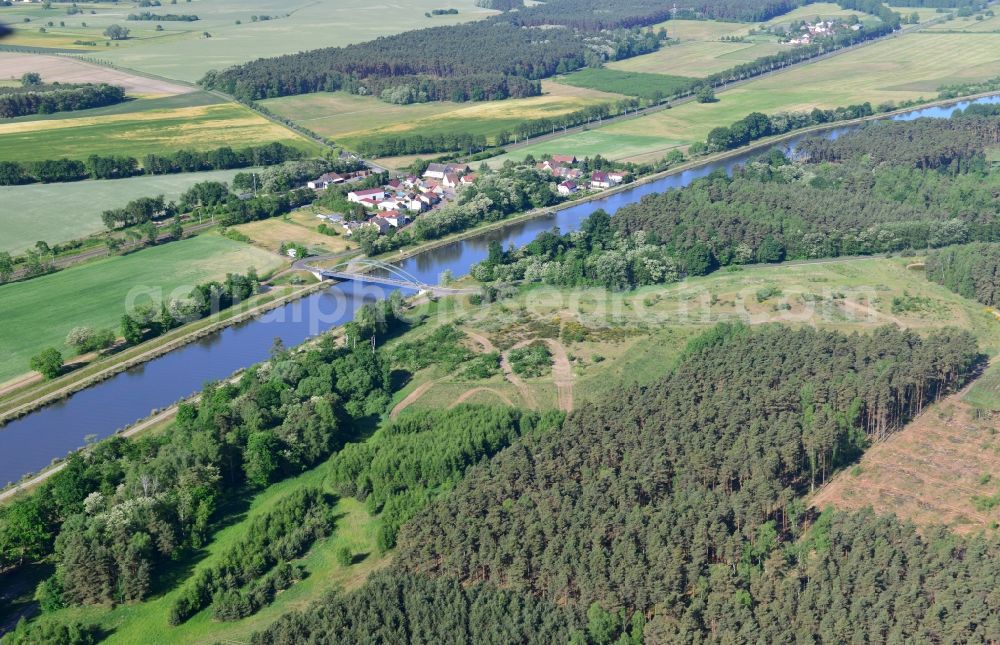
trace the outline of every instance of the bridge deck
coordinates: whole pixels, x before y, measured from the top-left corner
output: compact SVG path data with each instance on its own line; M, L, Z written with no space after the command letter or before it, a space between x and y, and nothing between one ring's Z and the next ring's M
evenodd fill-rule
M389 286L395 286L431 292L437 295L456 295L478 293L479 289L471 288L451 288L417 282L372 275L367 273L359 273L340 271L320 270L319 273L326 279L346 280L364 282Z
M321 271L322 275L326 278L357 281L394 286L399 286L417 289L425 290L433 288L433 285L429 285L422 283L409 281L363 273L344 272L334 271Z

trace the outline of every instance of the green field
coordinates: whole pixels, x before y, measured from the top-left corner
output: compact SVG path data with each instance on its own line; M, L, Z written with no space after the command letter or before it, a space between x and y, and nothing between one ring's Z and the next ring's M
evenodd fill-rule
M0 125L14 123L19 123L41 121L58 121L81 118L135 114L151 111L167 111L182 108L227 104L225 100L216 95L200 91L196 91L180 95L154 98L129 99L122 103L109 106L83 110L33 115L12 118L0 119Z
M0 243L0 251L19 253L41 240L51 244L77 239L105 230L99 215L105 210L122 206L138 197L164 195L168 200L177 200L183 192L196 183L204 181L216 181L229 182L241 170L225 170L196 173L135 177L128 179L0 187L0 227L4 231Z
M669 21L652 27L656 29L663 28L675 43L650 54L611 63L607 68L622 71L697 77L703 77L725 70L741 63L789 50L793 46L778 43L776 37L765 33L749 36L750 29L761 27L785 27L793 21L838 18L856 15L866 19L871 17L856 11L843 9L832 3L816 3L801 7L760 25L730 22L681 20ZM744 37L743 42L727 42L720 39L733 36Z
M746 36L751 26L746 23L708 20L671 20L651 27L654 30L665 29L670 39L681 41L716 41L725 36Z
M103 116L80 117L8 123L0 123L0 160L27 161L66 157L83 159L92 154L121 154L139 157L151 153L162 153L183 149L207 150L226 145L238 147L278 141L310 151L318 150L318 145L238 104L226 103L217 105L196 106Z
M668 97L690 87L693 79L689 77L637 72L630 72L605 68L585 68L576 72L555 78L558 82L578 87L649 99L658 95Z
M258 58L371 40L381 36L425 27L476 20L494 13L474 6L473 0L458 0L443 5L435 0L410 0L404 3L374 3L358 0L276 2L272 0L199 0L172 5L164 0L162 9L151 11L199 15L200 20L193 22L160 22L163 32L154 31L157 23L125 21L126 15L136 11L136 3L110 4L87 4L88 13L69 17L62 6L54 3L52 9L46 10L40 5L18 5L0 9L0 20L16 26L16 33L9 43L14 45L91 50L86 56L111 61L117 65L178 79L195 81L211 69L219 69ZM111 24L124 24L132 30L131 39L106 46L102 31ZM444 7L459 9L459 15L425 17L425 12ZM72 44L77 40L97 41L97 47L83 47ZM270 20L252 21L254 15L271 16ZM26 16L33 22L22 23ZM45 25L47 33L38 32Z
M0 7L0 20L15 28L14 34L3 43L18 46L104 52L112 47L118 48L131 46L152 38L162 38L167 32L156 32L154 22L126 22L127 14L135 11L135 3L117 5L109 2L87 4L85 13L67 15L64 5L54 4L47 10L42 3L19 3L9 7ZM111 24L123 24L130 28L130 39L106 46L107 39L102 32ZM77 44L76 41L96 42L94 46Z
M694 77L704 77L730 68L742 63L789 49L792 45L782 45L775 42L744 42L698 41L692 40L664 47L653 53L608 64L607 68L615 70Z
M253 616L234 622L213 621L210 609L204 610L180 626L168 626L169 609L183 585L139 604L121 605L113 609L102 607L73 608L61 611L55 616L93 622L113 633L101 643L114 644L156 643L160 645L221 642L234 643L248 642L252 632L263 629L283 614L296 609L302 609L329 589L350 589L361 583L372 571L385 565L389 558L377 556L375 532L378 522L366 512L363 503L345 497L337 502L335 530L331 536L317 542L306 556L296 561L307 569L308 576L277 596L274 602ZM219 531L207 548L194 556L176 563L170 573L182 574L182 581L193 577L200 569L212 566L226 550L242 538L253 519L271 509L275 503L294 490L306 486L323 487L328 469L324 464L309 472L274 485L253 497L246 512L238 515L238 520ZM367 555L362 561L345 568L336 562L336 551L343 546L349 547L353 553Z
M511 130L522 121L558 116L600 103L612 103L622 99L621 95L613 94L544 81L542 96L491 102L467 103L438 102L408 105L392 105L371 97L362 97L341 92L312 94L273 99L262 102L267 108L349 148L364 140L418 133L429 136L441 133L464 132L492 137L502 130Z
M992 410L1000 410L1000 362L994 361L994 363L980 379L975 383L966 396L966 400L975 407Z
M614 159L641 161L662 157L664 151L677 145L702 140L713 127L730 124L751 112L809 111L814 107L830 108L868 101L876 105L882 102L936 97L939 86L961 82L988 79L1000 73L1000 37L992 34L911 33L768 77L758 79L718 94L719 102L709 104L688 103L636 119L612 124L591 131L569 135L547 142L512 151L508 156L520 160L528 153L557 150L580 156L598 153ZM505 157L498 157L490 163L501 163Z
M929 30L938 31L959 31L973 33L996 32L1000 32L1000 16L986 17L981 20L976 20L974 16L970 16L942 22L928 27ZM941 17L941 14L936 14L937 17Z
M599 155L616 159L630 160L634 159L661 158L672 149L684 146L689 142L670 139L654 133L643 134L639 130L627 133L619 132L610 132L607 126L564 136L518 148L510 153L492 158L488 162L491 166L498 167L508 159L520 161L530 154L537 159L547 155L567 153L583 158ZM646 121L649 117L641 117L639 121Z
M774 17L763 24L768 27L777 26L787 26L790 22L803 21L813 21L817 18L825 20L835 18L844 18L854 15L864 18L870 16L859 11L841 8L838 4L829 2L816 2L818 3L804 5L788 13ZM900 9L892 8L896 11L903 11Z
M150 297L182 297L197 283L224 277L227 272L242 272L252 265L262 274L282 265L280 256L213 234L205 234L197 237L144 250L128 255L103 259L23 282L0 286L0 330L0 382L28 371L29 358L45 347L55 346L65 353L71 351L63 345L67 333L76 326L117 329L128 302L139 304L149 301Z

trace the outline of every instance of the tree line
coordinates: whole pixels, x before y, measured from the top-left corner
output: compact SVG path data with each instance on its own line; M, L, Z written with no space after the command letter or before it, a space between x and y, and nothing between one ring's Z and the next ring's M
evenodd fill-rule
M188 22L199 21L199 16L192 14L158 14L146 11L135 14L128 14L126 20L131 21L163 21Z
M260 283L255 269L251 267L246 274L227 274L224 282L213 281L196 285L185 298L144 303L123 314L120 320L120 333L128 345L135 345L164 334L181 325L212 315L246 300L257 293ZM65 342L81 353L104 350L114 345L117 336L110 330L95 331L86 327L73 328ZM53 379L62 374L64 365L63 356L57 348L48 347L29 359L30 368L41 373L44 378ZM156 241L157 229L150 224L151 231L148 235L150 242Z
M10 118L36 114L49 114L57 112L83 110L117 104L126 101L125 90L121 87L102 83L94 85L70 86L53 85L12 88L20 91L6 92L0 87L0 118Z
M755 59L707 76L703 80L704 84L715 87L767 73L847 47L869 40L879 38L897 30L901 24L898 14L890 12L891 16L885 16L878 25L866 26L859 30L841 30L832 35L816 39L811 44L798 46L792 49ZM856 8L860 10L860 5L850 0L837 3L846 8ZM873 0L876 6L883 6Z
M0 186L6 186L36 183L70 182L91 179L114 179L145 175L157 175L274 165L290 160L300 159L305 155L301 150L276 142L268 144L237 149L226 146L207 151L182 150L167 154L148 154L141 160L130 156L108 155L90 155L85 161L68 159L48 160L28 162L0 161Z
M1000 307L1000 244L975 243L967 245L949 247L935 251L928 255L925 262L925 270L927 278L946 287L954 292L992 307Z
M257 293L260 282L255 270L251 267L246 274L227 274L224 282L212 281L196 285L185 298L140 305L122 315L121 322L121 335L129 345L135 345L154 337L162 335L183 324L210 316L246 300Z
M436 134L418 134L371 137L359 142L357 149L362 156L377 157L461 151L467 155L488 149L487 137L481 133L443 132ZM638 110L641 102L637 99L624 99L615 104L605 103L592 105L560 116L526 120L520 122L511 130L503 129L494 136L496 146L504 146L514 141L526 139L544 134L551 134L559 130L586 124Z
M230 226L235 218L245 217L250 221L285 213L290 209L303 205L310 196L303 190L295 191L306 182L328 172L347 172L345 168L358 169L360 162L333 162L323 159L310 159L282 163L256 171L237 174L232 181L233 188L243 192L243 198L234 193L223 182L209 181L197 183L182 194L178 204L173 202L166 203L163 196L137 198L118 208L105 210L102 214L102 221L109 230L125 228L170 218L182 212L189 212L199 208L210 210L210 215L220 215ZM237 206L236 201L252 202L246 206ZM241 215L229 215L234 208L240 210ZM269 195L278 195L275 199L263 199ZM283 193L286 197L286 202L279 199ZM287 197L294 191L294 197Z
M875 112L869 102L858 105L852 105L829 110L815 108L810 112L784 113L771 116L758 112L754 112L728 126L718 126L710 131L703 145L694 144L692 153L713 152L734 149L768 136L773 136L812 126L872 116Z

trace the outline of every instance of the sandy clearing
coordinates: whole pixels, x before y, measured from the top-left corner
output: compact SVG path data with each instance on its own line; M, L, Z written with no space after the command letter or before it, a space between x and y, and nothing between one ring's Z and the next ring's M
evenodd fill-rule
M557 389L559 408L566 412L572 412L574 408L573 393L573 381L572 370L565 347L559 342L553 339L544 338L540 340L549 347L552 353L553 361L553 380ZM520 342L513 346L510 351L533 344L536 339L529 339ZM507 361L507 352L502 358L503 363ZM511 370L510 376L517 378ZM532 406L537 407L537 404Z
M131 95L147 95L170 96L193 92L195 88L171 82L149 78L89 63L73 58L60 56L12 53L0 53L0 79L19 79L25 72L39 72L45 81L53 81L79 83L92 82L104 82L121 86Z
M508 352L501 353L501 367L507 381L508 381L516 387L526 406L531 409L538 409L538 404L534 395L524 382L515 374L507 356ZM479 333L464 328L465 333L473 340L481 345L486 353L497 352L496 348L492 342L486 337Z
M861 459L857 468L841 471L826 485L816 491L811 503L817 510L830 506L843 510L855 510L870 506L878 513L893 513L920 526L944 523L960 534L982 529L1000 518L1000 508L977 508L973 498L985 498L995 494L1000 473L1000 458L994 436L997 419L977 418L971 406L961 400L972 384L930 406L906 427L870 448Z

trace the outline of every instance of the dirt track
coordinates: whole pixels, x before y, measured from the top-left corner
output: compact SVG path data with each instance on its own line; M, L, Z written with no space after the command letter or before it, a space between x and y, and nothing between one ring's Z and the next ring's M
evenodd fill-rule
M479 393L489 393L494 395L503 401L508 406L514 407L515 405L511 399L501 392L493 388L485 387L476 387L466 391L455 400L449 407L449 409L457 406L463 403L473 396Z
M25 72L38 72L46 82L56 81L70 83L107 83L123 87L129 95L177 95L192 92L194 88L176 83L150 78L92 64L68 57L32 54L0 53L0 79L19 79Z
M400 413L418 400L438 382L436 381L430 381L419 386L412 392L395 406L390 413L390 419L396 419Z

